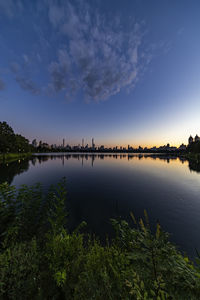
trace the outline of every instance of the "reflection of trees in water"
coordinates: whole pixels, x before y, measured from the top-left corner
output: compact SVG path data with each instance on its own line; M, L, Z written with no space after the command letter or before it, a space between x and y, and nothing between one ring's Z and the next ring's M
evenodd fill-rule
M20 160L8 163L2 164L0 164L0 183L7 182L10 184L11 184L15 176L20 174L28 170L29 168L29 159L24 159Z
M41 155L35 156L30 159L24 159L9 163L5 164L0 164L0 183L7 181L10 185L12 183L14 176L23 173L29 169L29 160L34 167L38 163L40 164L48 161L49 160L60 160L64 166L64 160L68 160L73 159L79 160L83 167L84 165L84 160L91 161L92 168L96 159L103 160L106 158L120 159L124 159L131 160L136 159L140 160L147 159L160 160L169 163L172 161L178 160L183 163L187 161L190 162L188 166L190 170L200 173L200 162L192 160L189 160L183 157L174 155L168 155L160 154L162 155L150 154L101 154L103 153L95 154L82 153L80 154L76 153L72 154L46 155Z
M47 160L51 157L47 156L38 156L37 158L39 163L41 164L42 162L49 161Z
M193 160L189 160L189 169L192 171L196 171L194 172L200 173L200 162Z
M83 160L83 159L87 160L91 159L94 163L95 158L96 159L104 160L106 158L123 159L127 158L128 160L135 159L141 160L144 159L150 158L154 160L158 159L161 160L166 161L168 164L171 160L175 160L179 159L182 163L186 161L186 159L176 156L178 155L152 154L106 154L99 153L97 154L91 153L93 154L85 153L66 153L68 154L40 155L34 158L35 162L33 164L35 165L35 163L38 160L39 163L45 162L45 161L58 159L63 160L63 158L67 160L72 159Z

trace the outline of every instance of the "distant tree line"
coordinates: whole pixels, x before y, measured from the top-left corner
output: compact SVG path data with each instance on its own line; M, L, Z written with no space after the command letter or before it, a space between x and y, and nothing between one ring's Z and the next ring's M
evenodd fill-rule
M32 148L33 147L29 144L29 140L19 134L15 134L13 129L5 122L0 122L0 153L21 153L30 152Z

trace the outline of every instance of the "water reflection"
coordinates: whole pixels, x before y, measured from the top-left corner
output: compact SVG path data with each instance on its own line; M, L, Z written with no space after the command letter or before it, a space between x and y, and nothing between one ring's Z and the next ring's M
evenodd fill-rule
M144 208L148 212L151 224L155 225L156 220L159 218L161 224L164 229L172 234L172 239L184 250L193 255L195 246L200 250L199 230L200 226L200 164L193 161L189 161L184 158L171 155L139 154L109 154L95 153L91 154L85 153L62 153L54 154L53 153L36 155L28 160L21 160L9 164L0 164L0 182L6 181L17 186L24 184L32 185L37 182L41 182L46 189L51 184L57 183L62 177L66 177L67 181L67 201L70 210L69 217L69 226L73 229L83 220L87 222L89 230L101 237L112 232L110 222L110 218L121 217L131 222L129 217L130 211L134 212L136 218L140 218L143 214Z
M192 171L196 171L194 172L200 173L200 162L195 161L191 160L191 162L189 159L189 169Z
M15 176L25 172L28 171L29 167L29 160L27 159L22 159L20 160L8 163L3 164L0 164L0 183L7 182L10 184L11 184Z
M190 170L195 172L200 173L200 162L192 161L186 159L186 158L169 155L159 154L161 155L155 154L102 154L74 153L70 153L65 154L61 153L55 154L43 154L38 154L34 156L30 159L24 159L9 163L4 164L0 164L0 183L7 181L10 185L11 184L15 176L20 174L28 170L30 166L30 163L34 166L39 163L40 164L50 161L60 160L63 166L65 165L65 161L74 160L79 160L83 168L85 162L91 161L91 167L94 167L96 160L103 160L108 159L112 160L115 159L131 161L132 160L148 160L146 159L165 161L163 162L169 163L173 161L178 161L182 163L188 162L188 166Z
M139 161L148 159L166 162L168 164L175 161L180 162L183 164L188 162L188 167L190 171L194 171L200 174L200 163L192 160L191 161L183 157L179 157L175 155L153 154L100 154L76 153L72 153L62 154L64 153L52 154L53 153L47 154L38 154L29 159L23 159L13 162L4 164L4 163L0 164L0 183L7 182L11 184L15 176L27 171L29 170L30 164L34 166L50 161L56 161L60 160L63 166L65 165L65 161L74 160L80 161L80 163L84 168L84 162L90 161L91 168L95 166L95 161L100 160L125 160L129 161L134 160L139 160Z
M66 160L74 159L80 161L81 164L84 165L84 160L86 161L90 160L91 162L91 166L93 167L96 159L97 160L114 159L121 159L119 160L125 159L129 161L130 160L142 160L146 159L159 160L169 163L172 161L178 161L182 163L184 163L188 161L186 158L177 156L178 155L171 155L159 154L161 155L155 154L92 154L84 153L86 154L80 153L72 153L62 154L57 153L59 154L41 154L36 156L31 160L34 161L34 166L37 160L40 164L49 160L60 160L64 166ZM192 170L199 172L199 165L194 165L196 164L195 162L191 162L189 161L188 167Z

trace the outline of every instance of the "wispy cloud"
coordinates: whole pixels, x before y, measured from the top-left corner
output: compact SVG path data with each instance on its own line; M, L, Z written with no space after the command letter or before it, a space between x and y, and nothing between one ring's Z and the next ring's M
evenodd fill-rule
M67 88L69 81L69 77L70 79L71 75L69 75L71 71L70 69L71 65L70 59L66 51L64 50L59 50L58 53L58 61L56 62L52 62L49 66L49 73L51 74L52 84L56 92L58 92L62 90Z
M41 91L41 90L37 85L31 78L29 74L27 73L23 64L21 66L20 64L16 62L12 62L10 65L10 69L15 76L15 79L16 81L23 90L28 91L34 95L38 95ZM25 66L26 66L28 58L25 54L23 57L23 58L25 62Z
M58 59L50 64L49 71L51 78L51 83L57 92L64 90L68 91L71 87L71 83L76 79L76 89L83 91L87 99L99 101L104 100L121 91L121 89L134 87L139 77L141 72L149 62L150 55L145 52L143 41L144 37L143 25L136 22L128 25L130 26L126 32L119 18L113 21L108 20L97 12L92 12L88 5L80 6L78 11L69 1L63 7L59 6L54 3L49 3L49 20L54 28L56 28L66 39L65 49L60 48L58 51ZM65 53L64 60L61 63L60 52Z
M10 68L21 88L28 90L33 94L37 94L41 91L48 91L48 94L62 93L68 98L75 97L76 93L80 93L84 96L86 100L93 101L105 100L124 89L129 90L133 89L151 61L153 49L146 44L145 26L143 22L138 22L134 19L128 21L123 19L118 16L113 15L112 19L103 14L97 8L92 8L92 4L85 1L78 0L73 2L68 0L64 1L44 0L39 2L35 7L37 10L36 16L46 26L41 26L36 22L32 22L34 34L38 35L37 46L34 53L22 53L20 58L10 65ZM13 11L13 7L20 6L20 1L14 2L14 0L0 0L0 7L4 7L4 12L11 17ZM47 79L42 81L43 86L39 87L34 83L32 70L37 67L40 72ZM25 6L21 5L21 9L25 10ZM45 33L44 28L48 28ZM28 73L25 68L29 69Z
M32 93L34 95L36 95L40 93L40 90L32 80L28 78L17 76L16 79L17 83L19 84L21 88Z

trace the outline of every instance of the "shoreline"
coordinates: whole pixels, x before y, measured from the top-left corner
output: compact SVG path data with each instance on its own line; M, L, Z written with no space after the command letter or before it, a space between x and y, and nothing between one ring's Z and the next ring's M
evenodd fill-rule
M10 153L0 154L0 164L3 163L8 163L13 162L19 159L22 159L35 156L58 155L74 154L85 155L83 154L90 155L108 155L112 154L121 155L146 155L161 156L163 155L180 157L191 161L196 161L194 162L200 163L200 153L195 153L165 152L143 152L123 151L62 151L64 152L61 151L57 152L38 152L18 153Z
M19 159L27 158L32 156L32 153L6 153L4 154L0 154L0 163L8 163L13 162Z

